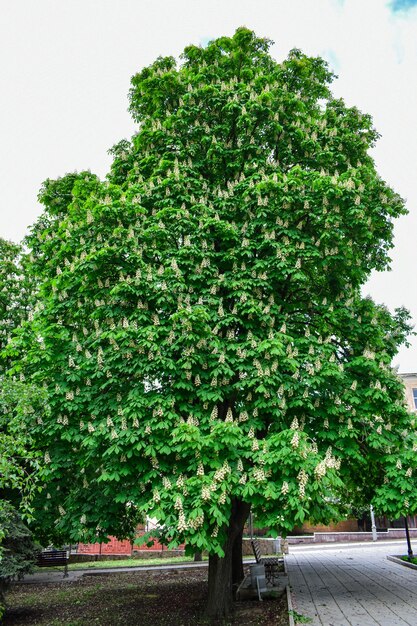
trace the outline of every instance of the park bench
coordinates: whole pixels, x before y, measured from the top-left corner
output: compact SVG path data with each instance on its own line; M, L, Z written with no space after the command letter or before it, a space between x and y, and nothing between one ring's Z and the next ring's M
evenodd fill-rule
M255 557L257 563L265 565L265 575L266 581L268 585L273 586L274 580L278 575L281 566L283 562L283 559L278 557L262 557L260 548L259 543L257 539L252 539L251 542L252 547Z
M57 567L64 566L64 578L68 576L68 554L66 550L47 550L39 553L37 559L37 567Z

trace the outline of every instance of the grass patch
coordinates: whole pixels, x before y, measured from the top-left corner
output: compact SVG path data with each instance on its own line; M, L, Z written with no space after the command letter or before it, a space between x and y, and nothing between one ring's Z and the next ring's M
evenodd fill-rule
M190 557L182 556L177 557L140 559L131 557L118 560L108 560L104 559L96 561L90 561L74 563L70 563L67 568L70 570L79 570L103 568L133 567L167 565L171 565L187 563L195 563ZM53 568L41 568L37 567L34 572L43 572ZM254 557L249 555L243 557L243 561L250 561L254 559ZM207 562L209 557L203 556L203 562ZM63 568L55 568L59 570Z
M178 557L164 558L151 558L147 559L129 558L117 560L103 560L74 563L70 563L67 568L70 570L74 570L96 568L138 567L142 566L178 564L194 562L189 558L191 557L179 556Z
M401 556L400 559L406 562L409 562L413 564L417 565L417 557L411 557L411 558L407 556Z

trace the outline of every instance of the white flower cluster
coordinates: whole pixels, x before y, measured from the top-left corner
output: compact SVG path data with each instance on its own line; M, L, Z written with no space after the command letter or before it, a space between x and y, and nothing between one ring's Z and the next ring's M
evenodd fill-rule
M204 501L205 501L209 500L211 497L211 492L209 488L210 487L204 486L202 487L201 496Z
M169 490L171 487L171 482L168 478L164 476L162 479L163 485L165 489Z
M366 348L363 353L363 357L373 360L372 359L376 358L375 357L375 353L367 348Z
M299 493L300 499L303 499L305 495L305 488L308 481L308 476L303 468L299 473L297 477L297 478L299 482Z
M226 475L231 473L231 469L227 461L225 461L222 466L221 468L217 469L214 475L213 480L216 482L222 482L224 479Z
M289 490L289 486L287 481L284 481L281 488L281 492L283 495L287 494Z
M291 445L294 449L298 448L299 444L299 435L298 431L295 431L293 436L291 440Z
M193 519L189 519L188 523L188 527L193 529L196 530L202 526L204 522L204 514L202 514L197 516L197 517Z
M178 523L177 528L179 532L184 532L188 527L183 510L180 510L179 512Z
M266 479L265 470L261 467L259 468L255 467L253 471L253 477L256 482L261 482L265 480Z
M316 466L314 471L317 479L319 479L325 476L327 468L326 461L322 460Z
M200 462L197 469L197 476L203 476L204 474L204 467L202 462Z
M215 406L212 411L210 417L211 420L213 420L217 419L218 415L218 410L217 406Z
M198 426L199 424L199 420L194 415L190 414L187 419L187 424L191 426Z

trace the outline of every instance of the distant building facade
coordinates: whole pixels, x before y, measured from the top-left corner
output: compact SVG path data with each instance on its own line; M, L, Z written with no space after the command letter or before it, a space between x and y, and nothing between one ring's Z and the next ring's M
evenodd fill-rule
M404 373L399 375L403 382L405 389L405 396L406 400L409 410L413 412L417 412L417 373Z

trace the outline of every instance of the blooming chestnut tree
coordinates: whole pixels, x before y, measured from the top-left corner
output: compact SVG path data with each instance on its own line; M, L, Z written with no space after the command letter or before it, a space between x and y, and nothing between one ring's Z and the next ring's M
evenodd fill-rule
M403 388L389 364L409 330L406 311L391 313L360 293L371 271L388 267L394 219L405 212L402 200L377 174L369 150L378 138L370 117L332 97L329 87L332 75L324 61L293 50L281 64L269 55L270 42L241 27L232 38L220 38L203 47L186 47L179 67L172 57L160 58L132 78L129 109L138 125L137 134L113 147L113 164L105 182L87 171L46 182L40 195L46 211L26 242L31 249L31 270L40 284L38 309L15 343L25 351L17 367L47 391L51 417L31 425L44 449L48 475L40 511L70 538L84 540L131 533L137 510L158 518L173 545L183 541L192 549L209 551L209 613L218 618L230 610L232 580L242 574L231 562L239 551L243 526L250 510L274 532L286 533L307 518L324 522L338 516L339 494L380 492L383 506L385 466L403 454L403 431L412 440L409 418L403 404ZM395 489L397 512L407 506L400 489Z

